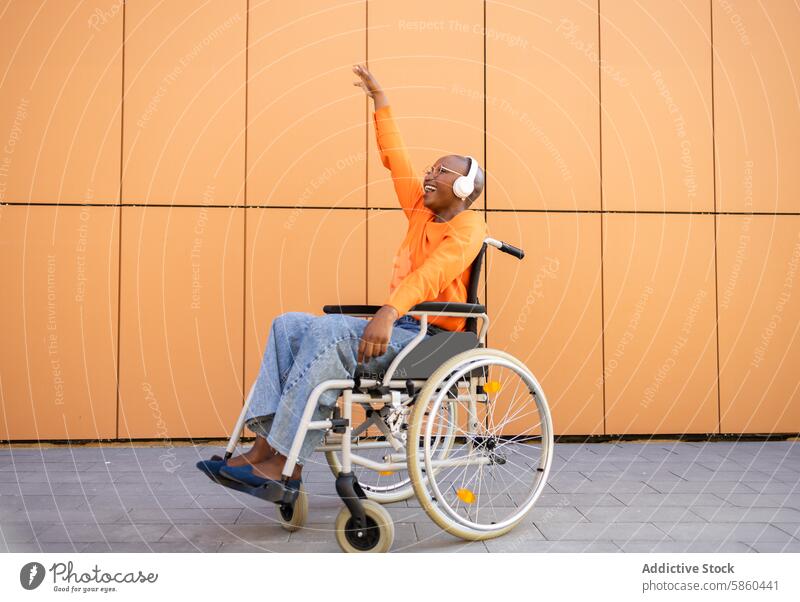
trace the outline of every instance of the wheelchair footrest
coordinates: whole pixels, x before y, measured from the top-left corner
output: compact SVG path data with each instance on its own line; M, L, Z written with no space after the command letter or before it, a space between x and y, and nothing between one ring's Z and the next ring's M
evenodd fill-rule
M293 505L300 493L298 488L286 486L284 483L277 481L272 481L262 486L255 487L247 485L219 476L215 476L208 474L212 481L231 489L242 492L272 503L284 505Z
M287 487L283 483L275 481L261 487L253 487L245 486L244 492L269 502L280 504L293 505L299 494L299 490Z
M293 505L299 494L299 490L287 487L277 481L268 483L267 485L256 487L250 486L226 479L223 483L222 479L219 483L230 488L276 504L282 504Z

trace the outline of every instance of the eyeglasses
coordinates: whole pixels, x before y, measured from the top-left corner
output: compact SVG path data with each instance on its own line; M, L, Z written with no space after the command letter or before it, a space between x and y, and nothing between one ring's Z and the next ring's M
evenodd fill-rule
M463 174L450 169L441 164L435 166L430 166L425 169L424 172L425 175L431 175L436 178L442 171L446 171L457 175L458 176L463 176Z

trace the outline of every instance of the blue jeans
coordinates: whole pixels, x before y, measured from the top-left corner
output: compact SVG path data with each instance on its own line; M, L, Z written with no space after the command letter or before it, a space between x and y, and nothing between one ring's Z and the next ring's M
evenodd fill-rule
M246 414L246 424L253 432L266 438L268 443L282 455L288 456L304 410L313 389L325 380L352 378L356 368L359 343L368 320L347 315L335 314L320 316L302 312L288 312L276 317L273 321L258 376L253 388L251 401ZM420 323L410 316L404 316L395 321L386 353L361 364L361 372L367 376L384 373L398 353L419 333ZM311 420L328 419L341 392L334 389L323 392ZM324 430L310 430L305 437L297 462L303 465L324 438ZM436 330L431 327L425 335L430 337Z

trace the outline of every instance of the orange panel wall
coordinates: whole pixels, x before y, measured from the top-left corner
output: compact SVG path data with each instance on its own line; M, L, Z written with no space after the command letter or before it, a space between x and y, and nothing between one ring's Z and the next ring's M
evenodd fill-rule
M205 207L191 208L125 207L122 214L119 431L122 438L168 438L225 436L235 421L242 402L242 362L244 209Z
M5 0L0 5L0 202L23 202L98 203L117 202L119 195L121 82L122 72L122 14L118 0L100 0L88 3Z
M243 204L244 195L245 85L247 0L199 2L192 0L133 0L126 3L124 150L123 202L141 204L195 204L202 200L206 204Z
M354 83L353 64L366 62L386 91L418 175L443 154L473 154L487 171L486 193L473 205L487 218L490 235L525 249L523 262L490 248L479 291L492 319L487 342L524 360L544 387L558 435L798 433L800 424L797 272L800 224L800 104L795 74L800 73L800 9L786 0L600 0L531 1L251 0L98 0L92 3L0 0L0 273L0 316L6 340L0 353L0 440L226 437L256 376L273 318L291 310L321 315L325 303L381 304L386 300L393 259L407 225L375 146L371 102Z
M722 215L718 218L719 271L718 275L720 334L720 403L722 432L753 433L800 432L800 391L797 368L800 364L800 297L796 292L800 281L800 216L744 216Z
M295 311L323 315L322 307L327 304L364 304L366 296L366 228L363 210L295 209L252 209L247 209L246 308L246 395L255 380L273 319L281 313Z
M608 214L603 216L605 402L606 432L610 434L718 433L718 399L716 379L715 289L714 268L713 217L701 215Z
M513 2L486 3L486 84L488 204L489 209L575 209L598 210L600 206L600 157L598 91L598 17L595 5L578 1L560 2L517 0ZM476 103L483 99L470 96Z
M800 171L797 167L800 156L800 93L797 80L800 69L800 11L795 3L778 0L757 3L746 0L713 0L715 87L714 91L718 205L720 211L800 212Z
M248 126L248 201L249 205L290 206L364 207L365 203L366 150L365 145L365 94L351 83L356 79L350 66L366 61L366 3L343 0L306 0L287 2L252 0L250 20Z
M524 362L534 374L542 387L553 415L555 432L562 434L603 434L601 276L599 215L590 214L490 213L488 220L491 236L523 249L526 254L522 262L493 248L488 249L488 302L490 315L489 346L507 351Z
M604 67L601 71L603 183L603 207L610 210L693 211L712 211L714 206L712 156L712 101L710 31L710 8L708 0L689 0L681 2L602 0L600 25L601 55ZM630 84L621 86L618 75Z
M484 166L484 108L480 98L484 91L483 16L483 2L476 0L445 0L434 2L411 0L401 3L390 0L368 0L368 54L369 66L386 93L414 166L422 178L423 170L442 156L451 154L472 155ZM370 207L395 207L397 203L388 170L383 167L375 147L374 129L370 124L368 152L368 203ZM475 209L484 207L484 196L473 203Z
M402 210L372 209L368 212L368 219L367 224L369 235L367 254L368 286L367 303L381 305L386 301L389 294L389 287L396 253L405 237L408 225L408 221Z
M116 384L118 261L118 208L96 207L3 206L0 210L0 277L4 283L0 290L0 322L4 340L0 348L0 439L85 439L114 438L116 434Z

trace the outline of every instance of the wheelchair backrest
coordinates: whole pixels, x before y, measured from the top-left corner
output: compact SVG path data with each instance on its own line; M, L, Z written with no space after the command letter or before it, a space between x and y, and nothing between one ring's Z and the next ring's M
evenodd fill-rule
M467 291L467 303L480 303L478 296L478 289L480 281L480 275L487 246L484 241L478 254L471 265L469 283ZM466 318L465 331L473 333L477 335L477 318Z

